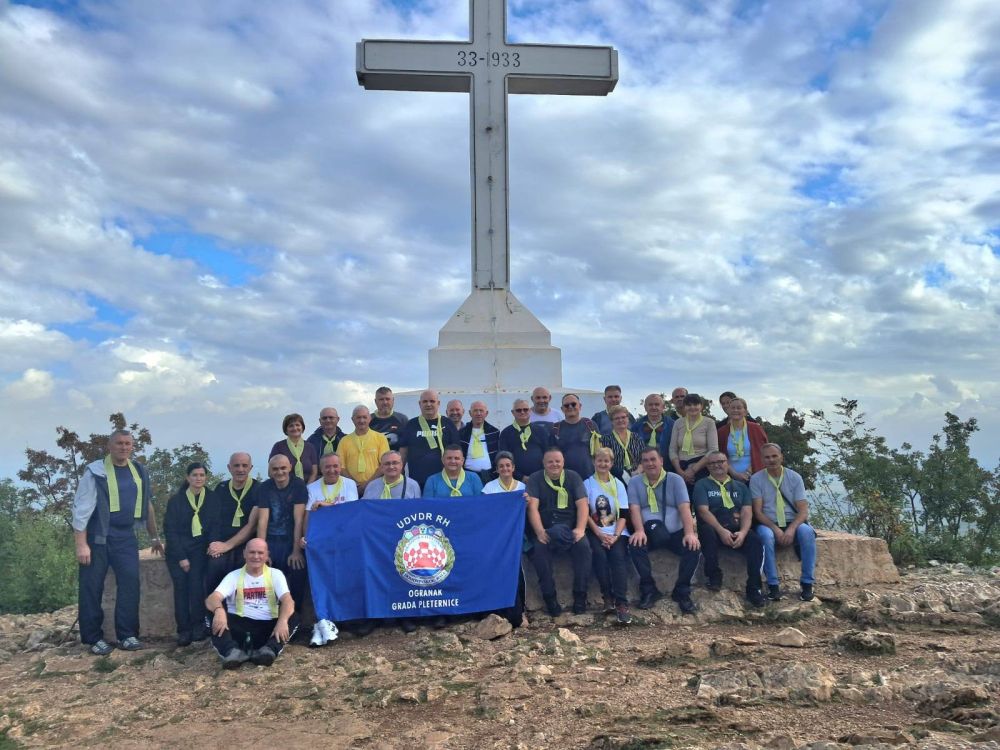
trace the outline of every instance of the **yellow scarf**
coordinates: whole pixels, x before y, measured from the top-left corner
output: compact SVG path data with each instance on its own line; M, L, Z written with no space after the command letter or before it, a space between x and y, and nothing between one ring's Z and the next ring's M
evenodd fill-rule
M266 564L263 568L263 575L266 595L270 613L272 618L277 618L279 613L278 601L274 589L271 570ZM243 616L244 612L245 599L244 592L244 577L246 573L246 565L241 568L238 579L236 593L236 616Z
M477 429L473 428L471 432L470 449L470 458L484 458L485 455L482 443L479 438L484 434L484 428Z
M655 513L659 513L658 505L655 493L656 488L664 481L667 476L667 472L661 469L660 477L651 485L647 475L643 472L643 481L647 490L647 500L651 512Z
M549 487L557 492L557 509L567 509L569 505L568 502L568 492L563 485L565 482L565 470L560 472L559 481L559 485L557 485L551 480L547 474L542 472L546 483Z
M111 512L120 512L120 502L119 493L116 476L113 463L110 456L106 456L103 463L107 477L110 508ZM127 463L137 488L137 492L134 515L134 518L141 518L142 512L142 508L143 488L142 481L132 461L128 459Z
M185 492L187 499L193 511L191 531L192 537L200 537L202 534L202 525L200 521L200 512L206 498L206 490L203 486L200 496L196 499L191 490L187 489Z
M602 447L601 436L597 431L591 431L590 436L590 454L592 458L595 454L598 448Z
M380 498L383 499L391 499L391 490L402 483L405 478L401 475L397 480L391 483L387 482L383 479L383 489ZM405 495L405 488L403 493Z
M250 487L253 483L253 479L248 477L247 482L238 497L232 487L232 481L229 485L229 491L237 506L233 519L232 524L233 527L240 527L240 521L244 516L242 509L242 501L246 495Z
M650 437L648 443L649 447L657 447L657 429L663 427L663 422L661 418L661 421L655 424L651 423L647 418L647 423L650 428Z
M728 477L724 482L719 482L712 477L709 477L712 481L716 483L720 490L721 495L724 507L727 509L734 509L735 505L726 486L731 481Z
M444 450L442 421L440 415L436 419L437 433L440 439L435 439L434 434L431 430L430 425L422 415L418 417L418 423L423 433L428 445L429 449L439 448L443 458Z
M736 458L739 459L745 457L746 453L747 431L747 423L745 419L743 421L743 429L738 432L735 428L735 424L730 424L730 432L731 438L736 450ZM737 444L737 435L739 435L739 441Z
M295 476L301 479L305 479L304 472L304 468L301 459L304 449L305 441L301 440L297 448L288 437L286 441L290 452L295 459L294 472Z
M460 489L464 483L466 478L464 469L460 469L459 475L454 485L448 475L446 470L441 471L441 475L446 485L450 490L450 497L461 497L462 493Z
M628 448L628 440L623 441L616 431L611 432L615 439L622 448L624 455L625 468L629 471L631 471L633 467ZM631 432L626 434L630 436Z
M687 417L684 418L685 424L685 435L682 442L681 450L686 454L691 455L694 453L693 438L693 430L697 428L703 421L703 416L699 416L693 427Z
M777 482L768 471L767 476L769 480L774 487L776 492L777 525L783 529L787 524L786 517L785 501L781 492L780 487L783 480L784 468L781 466L781 471Z
M327 488L331 486L326 484L325 480L321 480L321 491L325 501L331 503L341 496L343 485L343 478L341 475L333 486L332 484L332 490L328 493Z
M518 481L512 475L510 486L505 486L502 477L498 477L498 483L501 488L507 492L515 491Z
M527 444L531 436L531 429L530 424L527 426L522 428L518 426L517 428L519 432L519 438L522 446L522 450L527 450Z
M324 434L320 434L325 444L323 448L322 455L327 455L327 454L336 452L336 448L334 444L338 438L336 432L332 438L328 437Z
M356 446L358 454L357 463L357 471L359 477L365 473L367 468L364 458L364 453L365 441L354 432L350 434ZM371 429L366 435L371 433Z

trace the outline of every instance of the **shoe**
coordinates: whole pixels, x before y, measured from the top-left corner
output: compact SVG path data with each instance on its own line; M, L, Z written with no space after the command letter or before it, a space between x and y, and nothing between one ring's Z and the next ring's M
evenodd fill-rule
M221 664L223 669L232 669L237 668L247 661L248 661L249 657L243 650L233 647L226 655L221 658Z
M767 601L760 590L748 590L746 593L746 598L750 605L756 608L766 607Z
M320 647L326 644L326 640L324 636L323 629L321 625L322 621L318 621L313 628L312 636L310 640L309 645L311 648Z
M544 597L545 607L546 612L550 617L555 618L561 615L563 610L558 601L557 597L553 595L549 597Z
M399 623L401 628L404 633L414 633L417 629L417 625L412 619L401 619Z
M602 611L605 613L612 613L616 611L616 607L613 598L605 595L603 598L603 607Z
M814 598L813 584L806 584L801 584L801 589L799 599L803 601L812 601Z
M143 644L135 637L129 637L120 642L118 647L122 650L127 651L136 651L143 648Z
M721 591L722 587L722 583L721 579L714 581L709 581L706 586L707 590L715 592Z
M250 659L254 664L267 667L272 665L276 657L275 652L269 647L266 645L256 650L250 657Z
M372 633L376 627L375 621L371 620L364 620L361 624L354 627L351 631L356 637L364 637Z
M586 595L574 597L574 602L572 608L573 615L581 615L586 613L587 608Z
M697 607L693 601L687 596L680 597L675 600L682 614L695 614L697 611Z
M779 584L768 584L768 591L767 598L772 601L780 601L783 597Z
M114 650L114 646L102 639L91 645L89 650L91 654L99 656L105 656L109 654Z
M201 642L207 639L208 633L204 627L200 627L192 631L191 638L191 642Z
M191 645L193 639L190 633L187 632L178 634L176 641L176 647L185 647Z
M617 612L617 619L620 624L629 624L632 618L629 611L628 605L622 604L617 606L616 610Z
M448 621L446 617L440 615L434 617L431 622L431 625L433 629L439 630L444 628L448 625Z
M658 601L663 598L663 594L657 590L654 589L653 591L643 594L640 599L637 605L639 609L648 610Z

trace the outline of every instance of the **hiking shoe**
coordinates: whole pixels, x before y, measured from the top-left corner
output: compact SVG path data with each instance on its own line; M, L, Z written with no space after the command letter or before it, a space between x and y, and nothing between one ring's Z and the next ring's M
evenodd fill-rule
M803 601L812 601L814 598L813 584L801 584L801 589L799 599Z
M205 640L208 638L208 634L207 630L203 627L199 627L191 631L191 642L200 642Z
M721 579L708 582L706 588L710 591L717 592L721 591L722 587L722 583Z
M544 597L545 608L546 612L550 617L555 618L561 615L563 610L556 596L552 596L550 597Z
M639 609L648 610L658 601L663 598L663 594L659 591L654 589L653 591L643 594L640 599L637 605Z
M772 601L780 601L783 597L779 584L768 584L768 591L767 598Z
M431 622L431 625L433 629L439 630L444 628L448 625L448 621L446 617L442 615L434 617Z
M105 656L111 653L115 648L103 639L102 639L91 645L89 652L94 655L101 656Z
M360 624L353 627L350 631L357 637L364 637L372 633L376 627L376 622L373 620L364 620Z
M605 613L612 613L616 611L616 606L612 597L604 595L603 598L603 607L602 611Z
M119 643L119 649L126 651L136 651L143 648L143 644L135 637L129 637Z
M193 640L190 633L186 632L177 635L176 642L176 647L185 647L191 645Z
M586 595L581 596L575 596L572 608L573 615L581 615L586 613L587 608Z
M617 614L617 619L620 624L626 625L630 623L632 618L627 604L621 604L616 608Z
M254 664L267 667L272 665L276 657L275 652L269 647L266 645L256 650L250 657Z
M760 590L748 590L746 593L746 598L750 605L756 608L766 607L767 601Z
M675 601L682 614L695 614L697 611L697 607L690 597L686 596L675 599Z
M404 633L411 633L417 631L417 624L411 619L403 618L405 619L401 619L399 623L401 628Z
M243 650L233 647L226 655L221 658L221 664L223 669L232 669L237 668L247 661L248 661L249 657Z

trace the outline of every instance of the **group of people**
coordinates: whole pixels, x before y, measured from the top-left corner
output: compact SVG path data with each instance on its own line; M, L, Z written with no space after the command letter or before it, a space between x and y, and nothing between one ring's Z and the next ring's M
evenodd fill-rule
M543 387L512 404L513 423L501 430L489 423L486 403L470 403L467 423L463 404L452 400L442 417L438 395L430 389L419 396L420 415L411 419L394 411L393 392L385 386L376 390L374 414L362 404L352 410L353 432L343 432L335 408L321 409L318 428L307 437L304 417L290 413L281 424L286 437L271 448L265 481L254 480L249 453L235 452L227 464L230 478L209 489L205 464L189 464L184 484L169 498L164 519L165 548L158 538L148 472L133 456L132 436L124 429L110 435L108 456L87 466L75 496L73 518L79 573L80 635L93 654L107 654L114 648L104 639L101 600L107 568L114 568L118 589L114 621L120 649L138 650L139 577L136 526L147 528L154 554L164 555L173 584L178 646L210 638L225 667L272 663L299 626L296 605L302 603L309 577L304 552L310 514L334 505L362 500L464 497L518 491L526 500L525 536L517 540L534 566L547 613L554 618L562 612L552 573L553 556L568 551L573 566L573 613L584 613L591 575L597 578L606 610L626 625L631 619L627 594L630 564L638 572L641 610L651 608L662 596L652 573L649 551L664 547L680 559L671 596L683 614L696 612L690 584L702 556L709 590L721 589L720 549L729 548L746 558L746 598L755 608L782 597L775 561L776 547L793 547L801 560L800 599L812 600L816 549L802 477L782 465L782 451L747 412L747 401L728 391L719 398L728 418L717 422L703 415L702 397L678 387L671 395L672 417L660 394L650 394L643 402L646 414L636 419L621 403L621 388L609 385L604 392L605 409L586 419L579 396L564 394L558 415L551 407L551 394ZM338 636L337 624L321 619L313 629L311 645L321 646ZM513 609L505 613L516 627L523 621L523 573ZM339 624L362 636L370 632L377 622L365 620ZM414 618L398 621L406 633L417 629ZM429 624L441 628L448 620L436 616Z

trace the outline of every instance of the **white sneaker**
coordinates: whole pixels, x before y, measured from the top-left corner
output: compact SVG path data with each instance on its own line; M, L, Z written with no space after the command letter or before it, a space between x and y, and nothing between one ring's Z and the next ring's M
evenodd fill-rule
M336 626L332 621L327 620L323 620L324 628L327 642L329 642L337 639L339 634L338 628Z
M320 620L314 625L313 634L310 643L310 647L320 647L325 645L329 642L338 638L338 630L334 624L328 620Z

